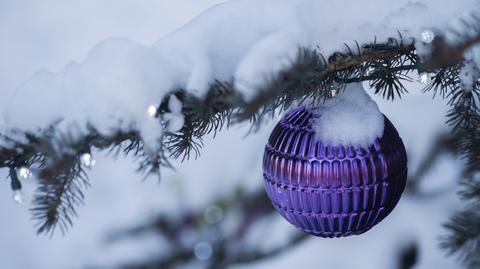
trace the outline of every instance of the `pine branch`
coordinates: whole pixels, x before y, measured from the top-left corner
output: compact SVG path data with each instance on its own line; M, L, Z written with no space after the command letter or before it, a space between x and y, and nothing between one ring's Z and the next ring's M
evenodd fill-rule
M158 172L159 166L171 167L167 158L160 150L156 156L147 155L143 150L141 138L136 132L126 133L119 132L109 137L102 136L92 129L88 135L75 138L70 135L57 133L55 127L50 127L38 136L28 133L21 136L16 132L10 136L3 136L3 140L8 142L9 147L3 146L0 151L3 158L0 167L16 167L28 167L37 165L38 175L38 186L32 204L33 217L38 221L37 227L37 233L52 233L58 225L63 234L73 222L71 217L76 216L76 207L83 204L83 191L89 186L87 173L80 161L81 153L90 152L93 147L101 150L111 148L121 148L123 141L130 141L130 145L124 148L124 152L127 154L133 151L134 155L139 159L139 171L146 171L150 173Z
M258 247L249 248L245 247L240 249L236 247L242 244L246 234L253 228L257 226L259 222L271 217L275 211L262 188L252 193L247 193L240 190L227 197L218 199L211 204L212 207L221 208L225 215L215 223L206 222L206 210L185 211L179 216L161 214L154 221L126 231L114 234L110 239L110 243L126 238L140 236L144 234L156 235L165 241L166 245L159 255L145 261L128 263L119 267L124 269L145 268L173 268L191 263L203 263L205 268L218 269L228 268L234 265L247 264L263 259L270 258L280 254L294 246L299 244L308 238L306 234L295 230L288 238L288 242L266 250ZM192 240L206 241L210 243L213 250L212 256L206 261L198 261L194 252L194 246L190 244ZM190 236L188 242L182 239L182 235L188 232ZM232 225L231 219L234 219L237 225Z
M402 82L410 80L409 73L414 70L432 72L436 74L434 81L430 88L441 92L452 100L455 105L449 115L450 123L470 131L463 145L463 155L468 158L471 167L477 168L479 155L470 149L480 143L478 137L478 92L474 91L470 97L458 90L458 68L463 65L463 58L444 59L446 54L462 54L473 44L478 43L478 35L451 46L441 41L433 43L433 53L422 62L417 54L413 40L407 42L400 36L380 45L375 42L361 46L357 44L356 49L346 48L346 52L334 54L327 59L316 50L301 49L290 68L282 71L261 89L258 90L258 96L251 102L245 102L237 93L232 82L213 82L206 98L201 100L180 89L174 93L183 103L182 111L185 117L185 126L177 133L165 133L158 141L159 146L158 153L146 152L140 134L135 131L124 133L120 131L110 136L103 136L92 127L87 134L75 138L55 133L55 124L39 134L25 133L18 130L1 135L4 141L0 147L0 166L15 169L22 166L31 167L37 165L39 170L40 186L34 202L34 213L42 222L39 232L53 230L56 222L71 223L70 213L75 213L74 206L81 203L83 187L87 181L78 157L83 152L89 152L93 149L115 149L128 153L133 152L139 162L139 169L147 174L158 174L160 167L171 167L168 157L187 159L191 156L199 156L203 137L208 134L215 134L229 125L247 120L252 121L252 125L258 127L265 117L286 109L295 102L310 102L314 104L325 100L333 89L342 89L347 83L369 81L375 92L381 94L388 99L399 97L407 92ZM158 120L160 121L163 114L168 112L168 97L159 105ZM61 211L64 200L66 210ZM67 227L63 223L62 230Z
M468 180L463 182L467 189L459 193L465 200L474 202L467 204L465 209L455 214L444 226L449 234L442 239L441 246L451 255L456 254L464 264L470 268L478 268L480 264L480 206L480 197L476 188L478 184L475 180L475 176L480 170L480 111L478 105L480 101L480 70L468 60L459 62L454 61L463 58L469 48L480 40L476 35L462 43L457 51L446 52L439 49L434 50L439 59L450 60L449 67L443 67L437 70L430 85L426 87L423 91L432 91L444 98L448 99L448 104L451 108L447 114L447 122L452 128L453 134L456 138L457 153L467 162L463 174ZM435 59L428 61L426 66L436 66L440 60ZM437 42L444 43L443 39L438 39ZM474 30L480 31L478 25Z
M471 180L465 180L462 182L463 188L463 190L459 192L460 197L461 197L465 200L472 202L473 207L478 206L480 206L480 181L477 181L473 179L469 179Z
M450 255L457 254L462 262L469 268L478 268L480 265L480 221L479 207L473 207L460 212L453 216L449 223L445 224L444 226L450 233L450 235L443 238L441 245Z
M83 190L89 186L86 173L76 160L77 156L69 156L62 158L57 162L50 165L40 173L36 195L33 201L34 207L31 209L34 217L38 222L38 226L37 233L52 233L54 229L57 225L64 234L69 226L73 224L71 216L77 216L75 207L83 204L84 195Z

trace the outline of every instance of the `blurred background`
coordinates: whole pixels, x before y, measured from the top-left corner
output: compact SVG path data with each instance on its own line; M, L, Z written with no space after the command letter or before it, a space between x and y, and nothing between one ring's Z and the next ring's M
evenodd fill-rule
M0 188L0 268L207 268L345 268L393 269L398 268L461 268L454 258L447 257L439 247L439 237L446 233L441 225L462 205L456 195L462 164L453 154L444 117L447 107L443 101L421 93L421 84L411 83L405 98L391 102L372 95L382 111L396 126L406 146L409 160L409 181L407 189L396 209L381 223L365 234L341 239L322 239L300 233L274 212L263 190L261 166L264 145L276 121L267 122L258 133L247 135L249 125L235 126L203 141L205 145L198 159L174 163L177 171L163 170L161 182L154 178L143 179L135 170L136 164L129 158L115 158L105 153L96 153L97 164L90 173L92 187L86 192L85 205L79 209L73 227L64 236L58 231L51 237L36 235L28 206L35 187L34 177L24 185L26 201L19 205L13 201L8 179ZM35 72L42 69L58 71L71 61L82 61L96 43L113 36L126 37L148 46L221 0L150 0L134 1L94 0L70 1L0 0L0 109L19 85ZM6 178L8 171L0 170L0 178ZM24 100L26 109L35 100Z

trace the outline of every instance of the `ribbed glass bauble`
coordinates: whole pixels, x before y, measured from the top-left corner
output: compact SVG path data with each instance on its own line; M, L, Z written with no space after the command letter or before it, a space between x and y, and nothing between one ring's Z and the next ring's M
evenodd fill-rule
M385 218L395 207L405 187L407 174L407 162L406 151L402 141L392 123L385 116L383 137L378 138L371 146L327 146L316 138L312 126L312 120L316 112L312 109L301 107L286 114L275 127L265 148L263 163L264 186L271 201L280 214L293 225L303 231L320 237L340 237L364 233Z

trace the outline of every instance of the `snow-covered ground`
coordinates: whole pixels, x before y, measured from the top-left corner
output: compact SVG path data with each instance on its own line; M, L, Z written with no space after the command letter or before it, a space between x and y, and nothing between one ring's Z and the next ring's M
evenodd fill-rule
M104 243L105 236L114 229L125 228L159 212L205 203L212 197L224 193L226 184L254 187L261 183L261 159L264 144L272 126L272 121L257 134L243 138L248 126L238 127L222 132L213 140L207 139L200 159L177 165L177 171L165 171L161 185L153 179L142 182L141 175L135 173L135 165L131 160L122 158L114 160L102 153L96 153L97 164L90 174L92 186L86 193L86 206L80 208L74 227L64 236L57 234L51 239L35 235L27 202L21 205L14 204L7 180L0 187L0 268L80 268L88 264L109 264L127 259L153 255L157 250L155 241L145 238L140 242L111 246ZM103 1L87 0L63 1L57 0L27 1L1 0L0 8L0 109L9 102L9 96L36 71L43 68L56 72L72 61L82 62L94 46L102 40L115 36L126 37L147 47L176 29L206 9L222 1L207 0L135 1ZM460 162L446 156L441 158L424 180L423 188L429 193L447 188L445 194L432 199L413 199L405 195L394 212L377 227L364 235L332 240L313 238L279 257L239 268L318 268L394 268L398 252L398 245L416 241L420 247L418 268L460 268L453 258L446 258L438 248L438 236L444 233L440 226L459 205L454 182L458 178ZM372 95L381 111L388 116L397 127L407 147L410 172L414 171L431 146L432 138L444 125L445 104L419 92L420 85L412 85L409 89L411 93L400 100L389 102ZM35 183L25 183L24 193L31 196ZM30 105L38 100L25 100L22 109L28 115ZM0 177L6 177L6 170L0 170Z

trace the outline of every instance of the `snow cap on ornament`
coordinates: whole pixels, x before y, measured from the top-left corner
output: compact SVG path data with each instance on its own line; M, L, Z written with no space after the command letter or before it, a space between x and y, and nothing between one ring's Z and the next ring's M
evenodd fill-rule
M299 107L286 114L274 128L265 148L263 163L264 186L270 199L277 210L286 220L304 232L323 237L340 237L364 233L385 218L394 208L398 202L406 184L407 168L407 160L405 147L394 126L379 110L376 104L366 93L360 84L350 84L335 97L316 107Z

